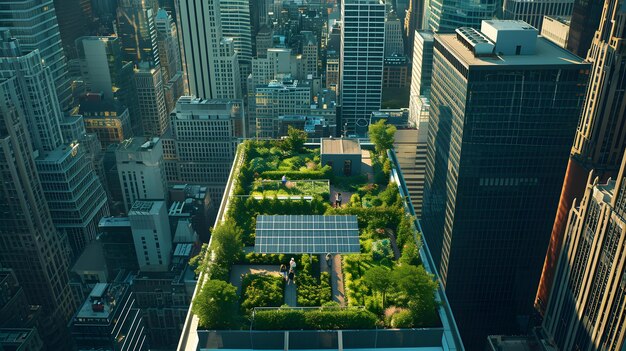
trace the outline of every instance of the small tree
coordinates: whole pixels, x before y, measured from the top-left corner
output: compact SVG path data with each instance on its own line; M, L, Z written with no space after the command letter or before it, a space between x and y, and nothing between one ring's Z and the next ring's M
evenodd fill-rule
M237 298L236 287L226 282L219 280L209 280L204 285L194 300L193 311L199 318L199 323L203 328L212 329L222 329L232 326L237 314Z
M366 271L363 277L363 282L369 287L373 290L381 293L382 297L382 305L385 309L385 297L387 292L393 288L393 282L392 277L389 270L383 267L379 266L375 266Z
M292 150L293 152L300 153L303 149L304 144L306 141L308 136L306 132L302 130L289 126L286 139L284 141L285 146L287 150L285 151Z
M370 139L374 144L376 152L380 155L393 146L395 136L396 128L395 126L386 124L384 120L380 120L375 123L370 125L368 131Z
M430 274L426 272L423 266L416 266L403 264L396 267L392 273L394 282L400 295L399 298L412 312L415 323L421 326L435 323L437 317L435 312L436 304L434 295L438 287L437 283Z
M212 234L212 241L211 250L215 253L216 261L227 266L229 266L241 256L243 252L242 231L231 219L226 222L213 229Z

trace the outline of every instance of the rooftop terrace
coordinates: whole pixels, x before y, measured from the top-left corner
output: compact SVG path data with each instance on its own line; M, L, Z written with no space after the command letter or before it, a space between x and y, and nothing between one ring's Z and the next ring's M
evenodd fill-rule
M331 168L320 164L319 144L310 149L288 138L280 141L246 141L240 144L209 244L196 261L199 277L191 309L184 327L178 350L267 348L284 350L305 348L334 349L378 348L391 349L410 347L414 350L464 350L450 310L434 273L432 261L421 235L400 170L396 165L393 153L375 153L371 145L362 144L362 174L350 176L335 176ZM357 216L360 253L342 254L264 254L255 253L256 220L258 215ZM302 198L254 195L257 184L276 182L276 187L286 192L300 187ZM295 258L295 279L285 281L279 269L281 263L289 267L291 257ZM324 191L313 191L308 182L322 180L329 182Z

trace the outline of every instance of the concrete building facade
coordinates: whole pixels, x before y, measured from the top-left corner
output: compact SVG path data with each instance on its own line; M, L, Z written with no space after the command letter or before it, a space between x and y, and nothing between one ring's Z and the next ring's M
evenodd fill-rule
M584 194L579 201L575 201L570 212L552 289L547 306L543 326L548 338L559 350L592 349L598 350L607 349L619 350L624 348L625 342L624 328L626 288L623 283L625 269L626 250L623 244L626 237L626 158L624 158L617 178L604 183L591 172L588 179Z
M167 184L163 162L163 144L160 138L145 139L141 138L135 138L126 140L119 145L115 153L118 177L121 188L126 211L129 211L136 200L162 200L167 198Z
M342 26L341 31L340 72L341 76L340 101L342 106L341 119L342 129L345 125L348 134L354 134L356 130L356 124L366 126L371 112L376 111L381 108L383 66L385 39L385 2L378 0L345 0L341 5Z

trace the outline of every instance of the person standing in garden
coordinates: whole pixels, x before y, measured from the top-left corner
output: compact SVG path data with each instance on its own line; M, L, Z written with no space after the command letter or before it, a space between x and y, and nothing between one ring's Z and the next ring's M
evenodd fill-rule
M289 285L291 281L292 282L295 284L295 274L293 269L290 269L288 275L287 285Z
M296 263L294 258L292 257L290 261L290 272L291 270L295 271L296 267Z
M331 266L331 263L332 257L331 253L327 253L325 258L326 260L327 265L330 269Z
M287 268L285 264L281 264L280 269L280 273L284 280L287 280Z
M281 181L283 186L286 186L287 182L287 178L286 175L283 175Z
M335 204L335 206L336 208L341 207L342 203L342 197L341 193L336 193Z

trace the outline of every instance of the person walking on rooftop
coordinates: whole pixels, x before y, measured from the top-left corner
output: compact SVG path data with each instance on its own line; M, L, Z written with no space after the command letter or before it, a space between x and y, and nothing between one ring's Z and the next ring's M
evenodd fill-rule
M293 269L290 269L288 275L287 285L289 285L291 281L292 282L295 284L295 274Z
M336 193L335 204L335 206L336 208L341 207L342 203L342 197L341 193Z
M289 264L290 264L290 270L294 270L295 272L296 266L296 262L294 258L292 257Z

